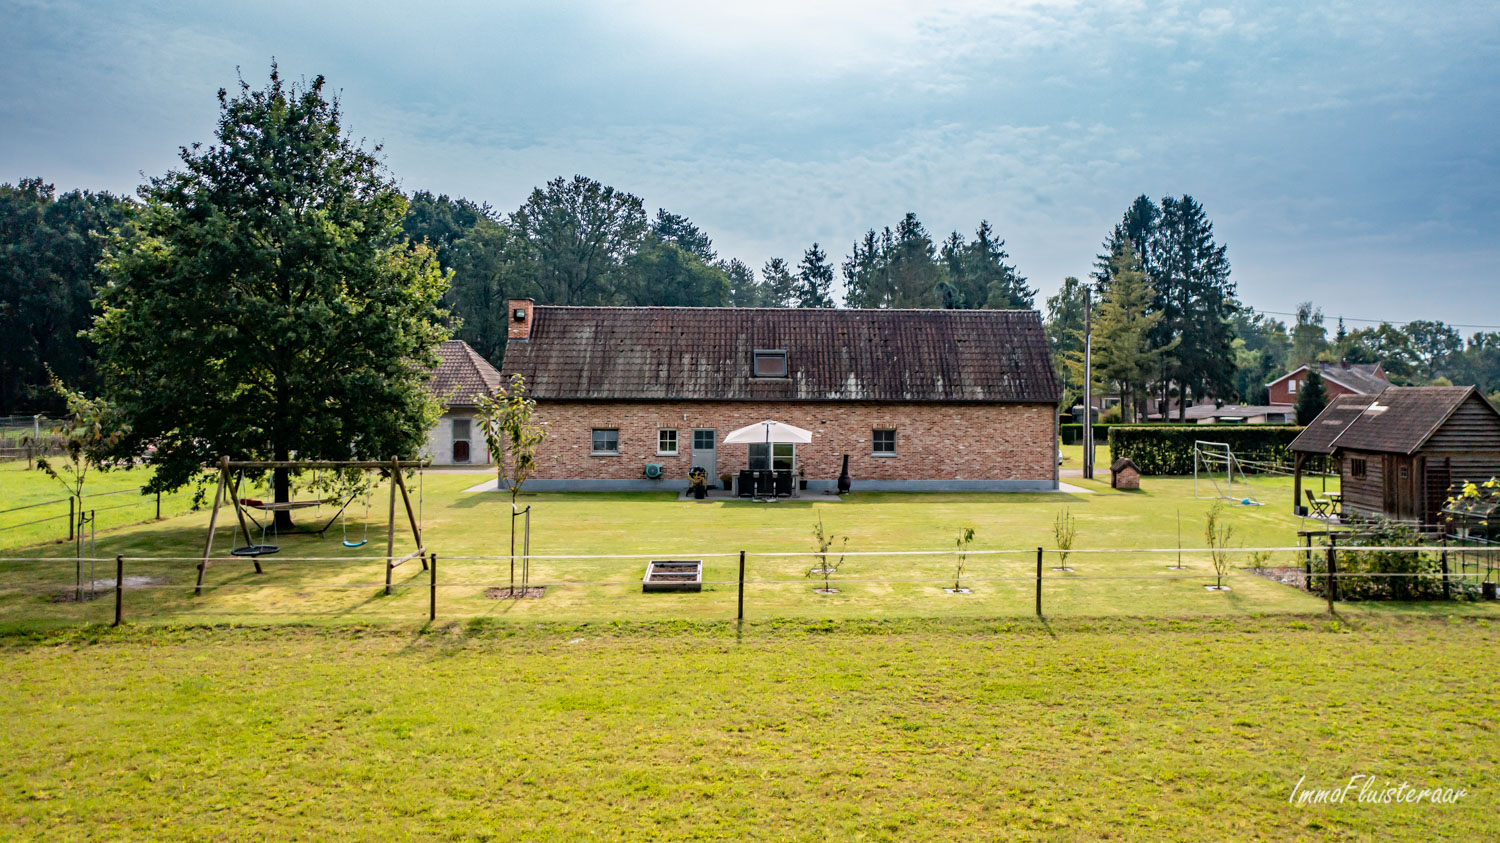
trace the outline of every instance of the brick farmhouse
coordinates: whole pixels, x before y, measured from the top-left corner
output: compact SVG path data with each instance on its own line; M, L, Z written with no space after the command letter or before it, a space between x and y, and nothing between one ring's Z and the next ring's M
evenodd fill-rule
M529 299L510 302L509 337L501 374L521 373L549 431L530 488L541 490L642 490L681 487L692 467L704 467L711 481L747 468L792 469L814 490L834 489L846 454L855 490L1052 490L1057 488L1057 408L1061 392L1040 318L1034 310L878 310L535 306ZM731 430L770 418L812 431L809 445L723 445ZM652 464L661 467L659 479L647 476Z
M443 405L443 413L429 435L424 454L436 465L487 465L490 461L484 438L475 419L478 399L482 396L493 397L503 384L499 372L464 341L450 340L442 343L439 349L440 363L428 385L429 392Z

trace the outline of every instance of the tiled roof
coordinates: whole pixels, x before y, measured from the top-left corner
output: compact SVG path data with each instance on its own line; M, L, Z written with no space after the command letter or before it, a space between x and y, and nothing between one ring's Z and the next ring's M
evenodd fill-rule
M1355 418L1333 444L1335 448L1389 453L1408 454L1415 452L1430 435L1475 388L1470 387L1393 387L1385 389Z
M1382 364L1354 364L1342 362L1318 362L1319 375L1325 380L1331 380L1359 393L1370 394L1377 393L1391 385L1382 368ZM1276 379L1270 383L1275 384L1307 368L1302 366Z
M536 306L529 341L509 341L501 371L522 373L534 398L557 400L690 400L1058 403L1060 392L1039 313L1025 310L852 310L836 309L556 307ZM752 356L756 349L787 351L788 378L752 378Z
M1367 395L1340 395L1335 397L1313 421L1295 438L1290 447L1295 452L1322 454L1332 454L1333 443L1349 426L1378 397Z
M503 383L500 372L463 341L451 340L442 343L439 350L441 361L429 384L429 390L446 407L474 407L479 396L492 396Z

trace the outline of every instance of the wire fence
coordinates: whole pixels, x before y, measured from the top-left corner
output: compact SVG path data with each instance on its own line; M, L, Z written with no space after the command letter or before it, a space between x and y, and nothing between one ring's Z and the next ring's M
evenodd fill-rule
M86 535L180 515L192 510L195 492L190 488L167 494L158 493L144 494L137 488L57 498L0 508L0 549L11 549L55 542L75 541L82 529Z
M422 549L406 555L280 557L194 556L0 556L0 620L119 623L125 620L176 622L225 618L248 622L268 618L435 621L489 617L544 620L713 619L843 617L930 617L1121 614L1213 614L1223 611L1307 612L1319 603L1288 596L1287 585L1322 599L1330 613L1339 601L1381 599L1494 600L1500 547L1447 548L1424 545L1307 548L1299 545L1250 548L1021 549L954 551L869 551L821 554L804 550L782 551L581 555L441 555ZM666 561L695 565L693 576L653 584L648 563ZM1297 565L1265 566L1266 554L1303 559L1300 582L1283 577ZM507 577L512 565L530 564L535 574L522 590ZM400 579L379 579L404 561L419 561L422 569ZM1457 562L1459 550L1475 557L1470 565ZM206 576L199 590L193 586L201 566ZM1392 568L1391 559L1406 559L1407 568ZM1235 603L1213 603L1215 592ZM652 594L654 584L676 593Z

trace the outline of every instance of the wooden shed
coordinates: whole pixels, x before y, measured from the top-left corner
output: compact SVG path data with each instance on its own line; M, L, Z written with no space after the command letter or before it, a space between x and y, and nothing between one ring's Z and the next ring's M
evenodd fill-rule
M1381 517L1427 525L1437 523L1451 484L1460 481L1480 482L1500 475L1500 414L1475 387L1390 387L1375 395L1339 395L1290 445L1296 459L1294 506L1302 505L1301 473L1309 456L1330 454L1338 465L1345 514Z

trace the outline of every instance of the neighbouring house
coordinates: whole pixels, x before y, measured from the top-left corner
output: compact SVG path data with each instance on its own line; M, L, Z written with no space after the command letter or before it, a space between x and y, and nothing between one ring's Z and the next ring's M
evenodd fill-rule
M439 349L441 361L429 385L429 390L443 405L444 411L437 424L429 433L426 452L434 465L489 465L490 460L483 436L475 420L478 398L482 396L493 397L504 382L497 369L463 341L450 340L442 343Z
M1208 403L1188 407L1183 413L1184 420L1190 423L1205 424L1282 424L1295 423L1295 407L1280 405L1248 405L1226 404L1219 406Z
M1339 395L1290 445L1295 457L1294 506L1302 506L1301 475L1308 458L1318 455L1331 456L1338 465L1344 513L1428 524L1436 524L1452 483L1466 481L1480 482L1500 475L1500 414L1474 386L1464 387L1389 387L1374 395Z
M1062 395L1038 312L1021 310L889 310L539 306L521 299L509 305L509 339L501 373L521 373L548 429L529 488L544 490L640 490L686 479L691 468L703 467L711 480L746 469L789 469L805 477L809 491L834 489L846 454L855 490L1052 490L1057 488L1057 406ZM722 440L731 431L769 418L811 431L811 444L725 445ZM660 480L648 477L649 465L661 466Z
M1367 364L1354 364L1342 362L1320 362L1315 364L1323 382L1326 394L1329 400L1341 395L1369 395L1377 393L1391 386L1381 363ZM1273 405L1295 405L1300 387L1306 380L1311 367L1304 365L1267 384L1269 395L1268 402Z
M1138 490L1140 486L1140 471L1129 457L1122 457L1114 462L1111 467L1111 488L1126 490Z

